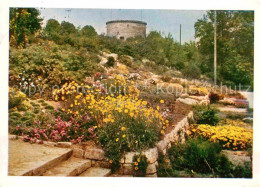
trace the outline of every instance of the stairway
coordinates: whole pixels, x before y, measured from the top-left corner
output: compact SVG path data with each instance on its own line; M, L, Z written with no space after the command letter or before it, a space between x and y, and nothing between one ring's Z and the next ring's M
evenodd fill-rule
M109 169L98 167L91 167L91 160L86 159L78 158L71 156L70 158L62 162L50 169L43 173L43 176L56 176L54 177L63 176L71 176L90 177L107 177L111 175L111 170Z

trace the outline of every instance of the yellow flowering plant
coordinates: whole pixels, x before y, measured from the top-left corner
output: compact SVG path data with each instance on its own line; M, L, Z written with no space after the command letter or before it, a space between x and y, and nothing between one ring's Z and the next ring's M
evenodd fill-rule
M201 136L213 142L219 142L222 147L227 149L238 150L245 150L251 147L252 147L253 136L253 132L252 129L247 128L233 125L232 124L213 126L205 124L201 124L199 125L192 125L191 128L191 132L196 136Z
M166 126L166 121L161 114L160 107L154 108L148 106L148 102L139 98L139 91L132 82L128 82L121 76L117 75L109 80L105 81L116 88L116 92L109 93L103 86L105 85L100 82L94 82L92 88L88 85L84 87L84 92L78 92L78 87L83 87L75 82L67 83L58 90L54 90L53 94L56 101L60 101L64 112L73 116L82 116L87 113L95 122L98 140L106 151L106 156L113 161L110 165L114 170L118 165L122 152L133 150L141 150L155 145L155 142L159 140L160 135L164 133ZM121 88L123 88L127 91L123 93Z

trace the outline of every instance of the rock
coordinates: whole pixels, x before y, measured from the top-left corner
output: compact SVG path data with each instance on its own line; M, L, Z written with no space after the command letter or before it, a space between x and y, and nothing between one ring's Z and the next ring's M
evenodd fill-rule
M84 156L84 150L79 148L73 148L73 156L79 158L83 158Z
M70 148L72 144L71 142L58 142L57 145L59 147L66 148Z
M186 93L185 94L181 94L180 97L181 98L186 98L190 96Z
M148 150L144 152L144 154L147 158L147 161L150 163L154 163L158 158L158 152L157 147L149 149Z
M205 96L190 96L188 97L199 101L208 100L208 96L207 95Z
M133 163L133 159L134 155L139 154L136 152L129 152L125 154L125 163L129 163L127 164L132 163Z
M251 162L250 156L247 156L245 152L244 154L243 151L236 151L226 150L222 150L222 153L227 156L227 158L233 163L231 164L238 165L242 165L246 162Z
M198 101L194 99L188 98L182 99L184 98L178 98L177 101L181 102L188 105L197 105L200 103Z
M198 103L201 105L209 105L210 104L210 100L203 100Z
M166 144L168 144L173 141L174 138L172 133L167 133L169 134L166 134L164 139Z
M128 77L129 80L141 80L141 78L142 78L140 74L136 73L130 73Z
M250 122L248 123L253 122L253 118L251 117L245 117L247 118L243 118L244 123L245 122Z
M217 101L220 103L224 104L231 105L235 104L235 100L237 99L233 98L224 98L224 99Z
M123 171L123 174L126 175L131 175L132 173L132 164L123 164L123 169L122 167Z
M16 135L9 135L9 140L14 140L18 139Z
M53 142L43 141L43 145L44 144L48 146L57 146L57 143Z
M123 156L120 160L119 162L122 164L125 163L125 156Z
M160 140L162 141L159 141L156 145L159 151L161 151L161 152L165 149L166 149L167 144L166 144L164 140Z
M242 108L228 107L219 107L218 109L222 112L231 112L245 114L247 113L247 109L246 108Z
M84 158L87 159L101 160L105 159L104 152L102 149L94 148L86 148L85 151Z
M154 164L148 164L148 166L146 170L146 174L152 174L156 173L157 169L156 171L156 163L152 163Z
M104 57L100 56L98 56L100 60L99 64L102 65L106 64L108 60Z
M109 57L113 57L116 61L118 58L118 54L112 53L108 53L104 52L102 53L104 57L108 58Z
M108 168L109 168L109 166L108 162L102 161L96 161L91 164L95 167Z
M193 111L189 112L190 113L186 116L190 119L193 119Z

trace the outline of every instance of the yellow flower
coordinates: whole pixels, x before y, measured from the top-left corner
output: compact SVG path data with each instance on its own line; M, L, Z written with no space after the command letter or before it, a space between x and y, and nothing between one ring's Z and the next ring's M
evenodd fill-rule
M160 107L158 106L155 108L158 110L160 110Z
M135 162L134 165L137 166L138 164L138 162Z
M116 142L120 141L119 140L119 138L116 138Z
M139 159L138 157L137 162L140 162L140 158Z
M163 129L166 129L166 126L163 126Z
M121 136L124 138L127 136L125 134Z
M134 115L133 111L132 113L131 111L130 116L133 117Z
M70 107L73 107L73 104L71 104Z
M128 109L125 109L124 112L127 113L128 113Z
M127 127L122 127L121 129L123 132L126 128Z
M61 98L63 101L65 99L63 95Z
M135 167L136 172L138 169L138 167Z
M63 109L62 107L62 111L65 111L64 107Z
M160 100L160 103L163 104L164 102L164 100Z
M164 134L164 130L161 130L161 134Z

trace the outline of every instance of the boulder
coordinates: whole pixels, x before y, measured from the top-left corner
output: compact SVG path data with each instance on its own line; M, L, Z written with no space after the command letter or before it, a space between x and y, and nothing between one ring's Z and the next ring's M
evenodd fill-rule
M188 105L197 105L200 103L198 101L194 99L188 98L182 99L184 98L178 98L177 101L181 102Z
M147 161L150 163L152 163L156 162L156 161L158 157L158 152L157 147L153 148L152 148L145 151L144 154L147 158Z
M102 160L105 159L104 152L102 149L96 148L86 148L84 156L85 160L86 159Z

